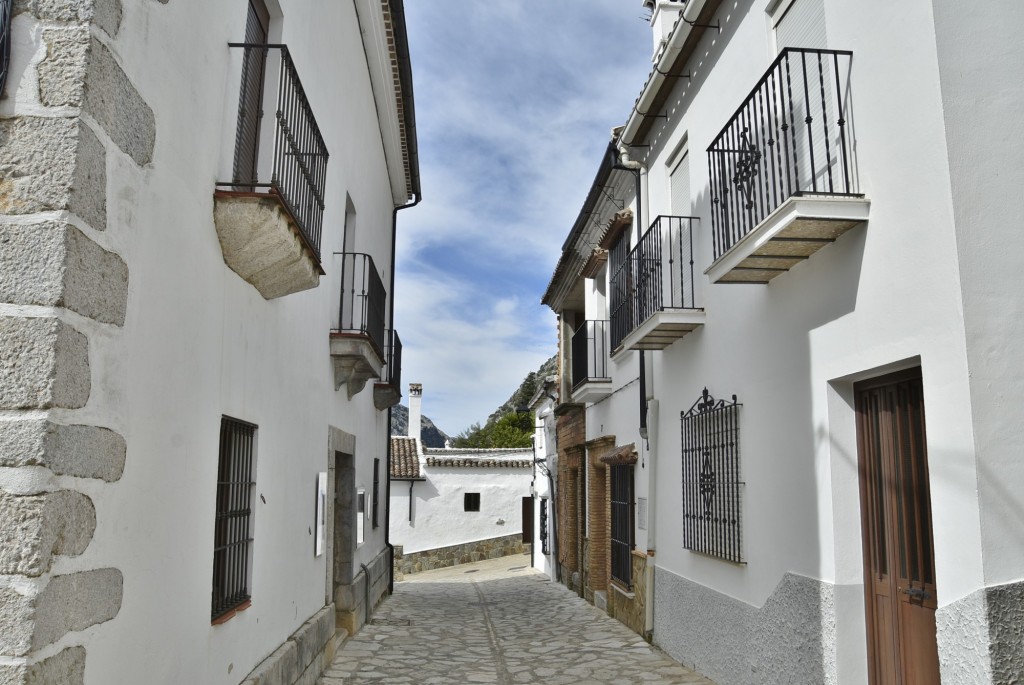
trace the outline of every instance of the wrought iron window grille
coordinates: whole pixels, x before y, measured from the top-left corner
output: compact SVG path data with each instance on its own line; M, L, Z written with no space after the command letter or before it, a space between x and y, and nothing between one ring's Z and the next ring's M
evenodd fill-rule
M319 262L325 191L326 168L329 154L287 46L283 44L246 43L228 43L229 47L243 50L242 67L242 81L236 138L235 161L232 181L216 184L236 191L251 192L264 189L278 196L297 225L301 238ZM269 180L260 170L259 159L263 142L260 135L264 87L273 87L267 69L268 57L272 51L279 55L276 108L273 115L273 157ZM239 159L248 160L241 165Z
M631 555L634 545L634 509L633 505L634 483L634 474L632 465L615 465L610 467L610 475L611 495L610 499L611 517L610 553L611 559L611 578L632 590L632 564Z
M848 197L862 197L858 187L853 149L850 75L852 60L851 51L796 48L784 48L707 150L711 190L714 257L719 258L789 198L808 195Z
M250 557L252 541L251 530L254 455L256 425L224 416L221 422L216 500L215 530L211 618L217 619L250 600Z
M744 563L742 549L742 489L745 484L741 477L739 419L741 405L734 394L731 401L714 399L706 388L689 410L681 413L682 455L682 500L683 516L682 535L684 548L737 563Z
M549 502L548 498L541 498L540 503L540 516L539 523L542 554L546 555L550 554L548 534L548 510Z

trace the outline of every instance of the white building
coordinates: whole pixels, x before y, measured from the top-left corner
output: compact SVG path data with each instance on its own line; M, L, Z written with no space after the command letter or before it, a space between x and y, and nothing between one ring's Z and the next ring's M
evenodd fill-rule
M399 343L390 330L395 212L420 197L412 84L402 0L325 3L308 0L223 0L216 2L72 0L16 3L14 18L0 27L12 50L4 98L0 100L0 511L0 681L7 683L313 683L330 659L337 640L361 626L390 583L386 489L389 405L398 400Z
M534 510L531 483L533 475L533 448L482 449L424 448L419 437L420 418L422 414L422 385L414 383L409 388L409 437L392 437L390 542L396 547L396 569L404 574L497 557L523 553L533 539Z
M559 313L562 369L557 490L563 579L580 573L583 592L687 665L726 685L738 683L1006 683L1024 674L1020 605L1024 597L1024 472L1019 415L1024 369L1017 256L1023 243L1015 200L1023 181L1020 137L1006 130L1024 103L1023 9L1008 0L964 7L925 0L850 2L846 0L691 0L685 4L650 0L656 63L625 124L616 132L543 300Z
M535 417L533 486L535 513L532 547L533 567L553 580L557 578L556 554L558 532L555 528L555 478L557 469L556 410L558 403L556 394L558 376L551 376L542 380L529 406Z

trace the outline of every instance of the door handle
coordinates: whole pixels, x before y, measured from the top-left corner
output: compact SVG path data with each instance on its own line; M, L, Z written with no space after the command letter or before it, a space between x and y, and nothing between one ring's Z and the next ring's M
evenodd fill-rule
M931 594L922 588L899 588L899 591L909 596L913 599L925 600L933 598Z

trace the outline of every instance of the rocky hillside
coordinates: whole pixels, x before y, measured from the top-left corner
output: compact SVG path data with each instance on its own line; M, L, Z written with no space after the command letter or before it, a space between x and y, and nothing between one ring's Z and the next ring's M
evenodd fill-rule
M438 428L429 417L421 415L421 442L426 447L432 447L441 448L445 446L445 442L450 437ZM392 409L391 436L408 436L408 407L399 403Z
M554 355L539 367L537 371L529 373L524 379L519 387L509 398L506 402L499 407L488 417L486 426L492 424L502 416L514 411L520 405L528 404L545 378L557 374L557 355Z

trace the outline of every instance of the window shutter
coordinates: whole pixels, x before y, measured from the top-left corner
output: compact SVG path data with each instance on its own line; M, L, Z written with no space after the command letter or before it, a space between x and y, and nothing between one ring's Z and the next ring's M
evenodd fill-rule
M691 216L689 155L688 151L683 153L680 160L673 170L670 177L670 200L672 213L676 216Z
M823 49L827 48L824 4L823 0L794 0L777 21L775 29L777 49L779 51L786 47Z

